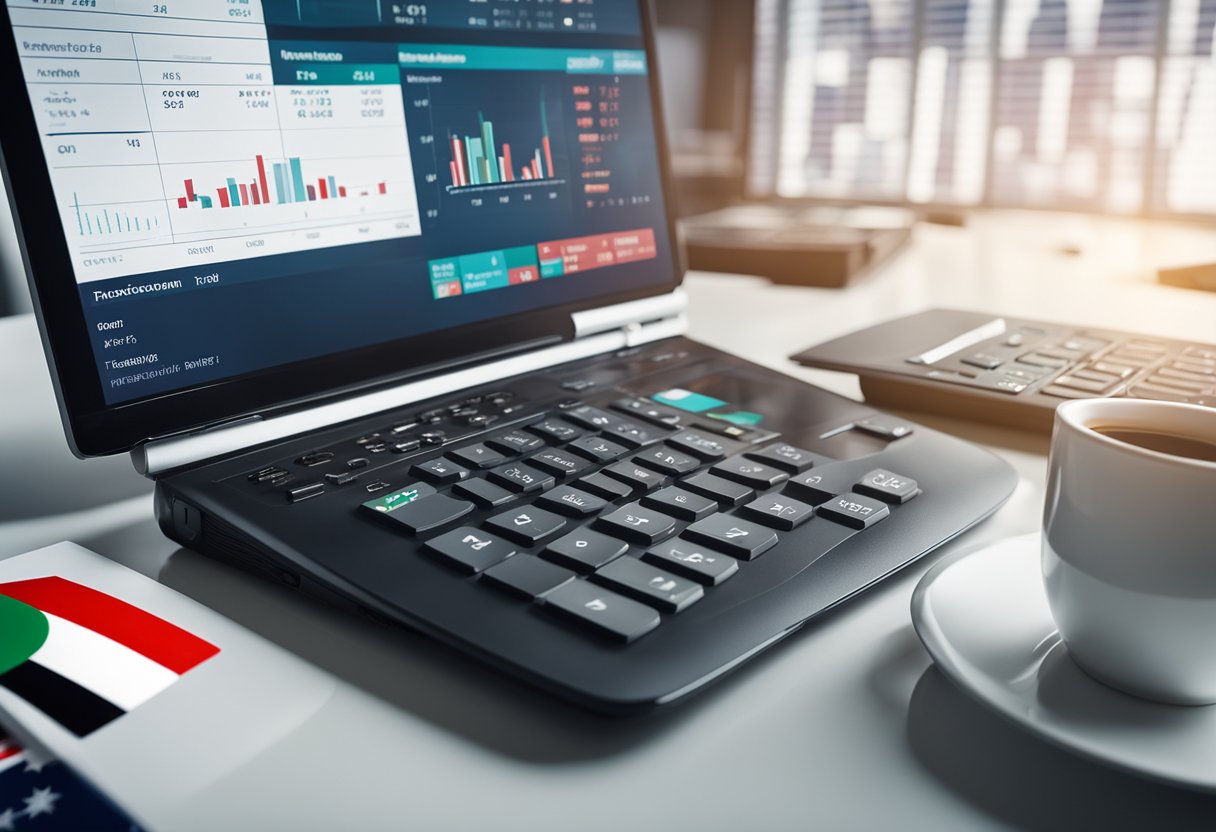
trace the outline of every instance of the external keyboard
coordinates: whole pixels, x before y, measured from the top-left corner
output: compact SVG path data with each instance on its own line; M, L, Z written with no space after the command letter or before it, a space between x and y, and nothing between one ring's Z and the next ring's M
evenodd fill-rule
M1116 396L1177 402L1216 407L1216 345L1116 331L950 310L933 310L885 323L814 347L793 358L803 364L859 374L868 403L1049 430L1055 407L1064 400Z

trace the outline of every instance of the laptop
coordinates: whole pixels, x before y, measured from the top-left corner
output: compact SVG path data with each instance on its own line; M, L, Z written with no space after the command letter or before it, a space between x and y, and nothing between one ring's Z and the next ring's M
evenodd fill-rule
M79 457L125 453L155 484L156 515L164 534L188 547L377 621L418 630L551 693L596 710L631 713L678 701L993 513L1015 486L1011 468L988 452L688 339L656 76L652 9L638 1L395 4L365 0L197 0L165 5L113 0L68 4L7 0L0 64L14 87L0 142L44 343L69 443Z

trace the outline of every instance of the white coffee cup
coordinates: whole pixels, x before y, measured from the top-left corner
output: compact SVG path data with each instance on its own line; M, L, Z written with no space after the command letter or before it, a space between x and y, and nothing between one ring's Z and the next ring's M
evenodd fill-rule
M1216 443L1216 411L1202 406L1130 399L1091 399L1066 402L1057 408L1051 447L1042 550L1042 565L1049 606L1070 655L1089 675L1126 692L1170 704L1200 705L1216 703L1216 462L1153 450L1095 430L1123 429L1184 437Z

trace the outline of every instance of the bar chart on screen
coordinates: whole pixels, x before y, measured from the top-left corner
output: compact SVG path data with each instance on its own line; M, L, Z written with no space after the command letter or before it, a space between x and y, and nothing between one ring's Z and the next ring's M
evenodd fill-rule
M200 0L147 17L102 6L71 7L52 4L11 10L30 90L57 201L80 282L299 251L421 234L398 69L392 64L323 63L334 54L318 50L317 62L273 60L259 5L221 0Z

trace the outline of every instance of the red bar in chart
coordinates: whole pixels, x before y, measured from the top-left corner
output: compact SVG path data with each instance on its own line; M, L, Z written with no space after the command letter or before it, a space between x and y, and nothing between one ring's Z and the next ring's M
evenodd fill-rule
M260 189L257 182L253 182L250 187L253 205L261 204L261 201L259 193Z
M261 202L266 203L270 202L264 159L259 153L256 157L256 161L258 173L258 181L260 186L261 196ZM255 204L258 202L255 196Z
M547 176L551 178L554 176L554 171L552 157L550 138L547 134L542 137L542 143L547 170Z
M386 182L381 182L377 184L377 192L382 195L386 194Z
M184 184L186 197L185 197L188 202L192 202L196 199L192 179L185 179Z
M246 205L250 204L249 191L245 183L239 183L239 190L241 205Z
M459 187L469 184L465 176L466 164L464 153L463 143L459 137L453 136L451 140L453 155L453 161L456 167L457 175L454 179L454 186Z
M230 207L229 195L227 187L217 188L218 201L221 207L226 208Z
M183 197L177 197L177 203L179 208L187 208L187 199L184 195Z
M503 153L502 158L503 162L502 169L504 175L505 181L509 182L514 181L511 152L509 144L504 142L502 146Z
M323 179L318 179L318 188L319 194L321 199L329 199L326 180L322 178Z

